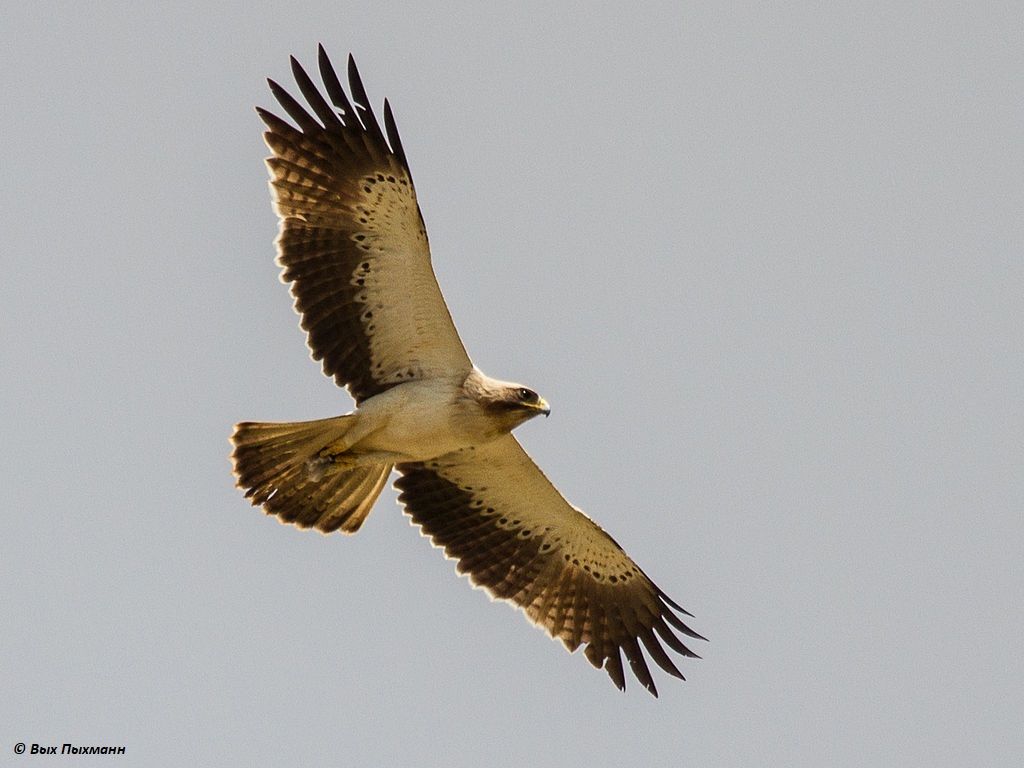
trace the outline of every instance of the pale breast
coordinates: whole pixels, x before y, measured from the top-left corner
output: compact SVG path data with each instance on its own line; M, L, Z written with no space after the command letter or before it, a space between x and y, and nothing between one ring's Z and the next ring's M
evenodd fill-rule
M353 448L361 453L376 452L390 454L398 461L424 461L495 438L490 421L476 402L467 398L456 383L441 379L404 382L362 402L356 411L360 421L360 431L367 433Z

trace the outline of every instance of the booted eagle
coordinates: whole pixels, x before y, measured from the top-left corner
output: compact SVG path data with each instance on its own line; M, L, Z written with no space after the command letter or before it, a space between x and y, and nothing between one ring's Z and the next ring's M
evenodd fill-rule
M636 678L654 695L658 694L641 647L666 673L684 679L662 645L684 656L696 657L675 633L703 640L677 614L690 615L661 591L607 533L560 494L510 433L515 427L550 410L545 400L529 387L492 378L475 368L459 337L433 273L427 237L406 158L389 104L384 101L383 130L374 114L351 55L347 64L350 100L321 45L318 60L325 96L293 57L292 71L308 110L272 79L271 91L294 125L263 109L257 111L268 128L263 137L274 155L267 160L280 231L277 243L282 282L289 283L314 358L356 401L354 412L332 418L296 423L238 423L232 436L234 473L246 497L282 522L326 532L357 532L394 469L402 476L394 483L406 513L475 585L515 605L573 653L581 644L591 665L605 670L619 689L625 686L622 652Z

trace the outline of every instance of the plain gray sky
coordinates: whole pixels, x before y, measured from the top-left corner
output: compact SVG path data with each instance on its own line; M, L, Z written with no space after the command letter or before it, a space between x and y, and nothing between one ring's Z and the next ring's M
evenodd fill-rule
M634 3L564 10L545 2L485 9L486 3L226 3L31 3L5 9L0 35L4 151L0 251L4 266L0 421L6 531L0 539L0 764L47 761L13 754L13 743L124 745L132 765L789 765L1011 765L1023 754L1024 403L1024 15L1018 3ZM289 53L311 64L321 40L339 63L354 52L375 107L391 98L426 217L439 279L471 355L490 374L527 381L553 404L553 417L522 427L518 436L565 494L603 524L669 594L694 613L704 660L683 662L686 684L658 675L659 701L630 679L626 693L466 581L410 526L388 490L357 537L300 532L261 515L233 488L227 438L235 421L317 418L349 410L350 402L311 362L276 265L258 105L273 106L264 76L290 83Z

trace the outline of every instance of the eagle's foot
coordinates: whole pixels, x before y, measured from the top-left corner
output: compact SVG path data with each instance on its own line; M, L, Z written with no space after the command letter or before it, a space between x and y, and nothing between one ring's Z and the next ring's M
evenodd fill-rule
M330 453L326 449L315 456L307 460L305 464L305 469L311 480L317 482L321 480L329 468L340 465L350 465L356 462L345 454L340 454Z

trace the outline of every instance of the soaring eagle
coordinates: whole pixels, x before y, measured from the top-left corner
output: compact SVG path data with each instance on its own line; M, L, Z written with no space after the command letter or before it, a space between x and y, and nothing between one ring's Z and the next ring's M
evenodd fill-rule
M295 126L262 108L257 111L268 128L263 137L274 155L267 160L280 230L277 245L282 281L290 284L313 357L356 401L355 411L337 417L299 423L238 423L232 436L234 473L246 497L282 522L326 532L357 532L394 469L402 476L394 483L406 513L475 585L515 605L571 652L585 644L584 655L595 668L604 668L619 690L625 687L622 652L638 680L656 697L657 691L641 647L666 673L684 679L661 643L683 656L696 657L675 632L703 640L676 614L691 615L669 598L604 530L562 496L513 437L510 431L537 415L550 413L548 403L529 387L488 377L473 365L459 337L433 273L427 237L407 161L388 101L384 102L383 129L373 113L352 56L348 62L349 99L322 46L318 60L326 98L293 56L292 72L311 113L272 79L270 89Z

